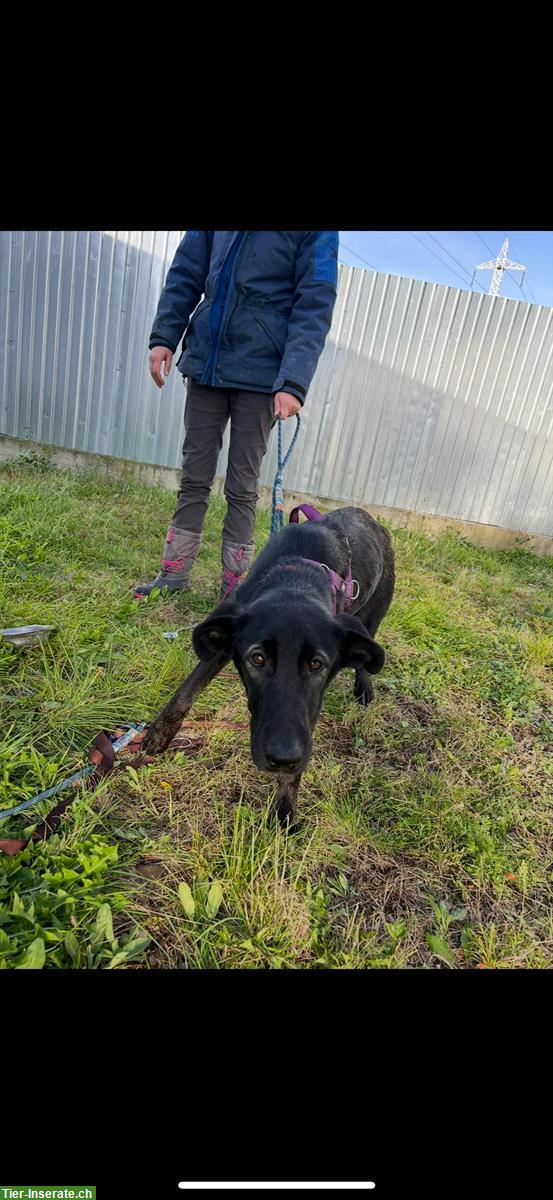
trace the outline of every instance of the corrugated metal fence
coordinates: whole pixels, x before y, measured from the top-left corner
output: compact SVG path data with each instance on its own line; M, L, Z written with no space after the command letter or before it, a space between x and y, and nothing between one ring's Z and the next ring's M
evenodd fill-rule
M332 327L302 417L302 433L285 480L287 489L336 499L394 507L553 536L553 309L343 266ZM172 467L179 465L184 396L182 381L175 371L160 394L147 371L147 339L164 278L183 232L2 231L0 235L0 434ZM275 466L274 439L265 458L261 483L272 483ZM218 468L223 472L226 442Z

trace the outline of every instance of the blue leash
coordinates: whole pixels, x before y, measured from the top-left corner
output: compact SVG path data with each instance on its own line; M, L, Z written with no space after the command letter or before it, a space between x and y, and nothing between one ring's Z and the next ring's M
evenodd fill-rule
M272 500L272 510L271 537L284 528L284 498L282 484L283 472L290 458L300 431L301 423L299 414L295 414L297 424L292 440L285 457L282 457L282 417L278 417L278 466L273 485Z
M96 769L97 764L91 764L76 772L67 779L12 808L0 811L0 821L9 816L14 815L59 792L66 789L80 779L86 777ZM112 744L115 754L132 740L136 734L144 728L144 723L132 727Z

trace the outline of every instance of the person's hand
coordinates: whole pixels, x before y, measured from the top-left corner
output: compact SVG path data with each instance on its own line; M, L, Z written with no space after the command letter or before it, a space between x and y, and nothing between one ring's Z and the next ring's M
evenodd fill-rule
M154 346L149 353L149 370L152 377L158 388L162 388L170 371L172 362L173 354L167 347L161 346Z
M302 406L299 400L294 395L280 390L275 396L275 405L274 409L275 417L279 416L284 420L290 416L298 413Z

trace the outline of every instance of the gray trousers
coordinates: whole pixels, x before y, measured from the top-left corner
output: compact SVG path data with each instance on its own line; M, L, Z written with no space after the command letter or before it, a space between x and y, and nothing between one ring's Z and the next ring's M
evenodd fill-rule
M275 424L274 395L250 391L232 390L201 385L194 380L186 379L187 395L184 420L185 428L181 479L177 507L171 523L178 528L197 533L202 531L225 429L230 418L230 443L224 491L228 506L223 528L223 541L246 545L252 541L257 497L257 483L271 428Z

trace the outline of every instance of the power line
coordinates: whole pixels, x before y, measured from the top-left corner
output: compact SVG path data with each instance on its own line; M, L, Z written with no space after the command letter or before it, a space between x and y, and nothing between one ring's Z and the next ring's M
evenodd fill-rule
M484 240L478 232L479 231L473 231L485 247L489 252L492 256L494 252Z
M430 231L426 231L429 236L454 260L461 268L465 272L467 279L464 278L451 268L448 263L444 260L429 247L412 231L407 231L415 238L424 249L431 253L445 266L448 271L456 276L467 287L467 280L470 279L470 272ZM377 267L340 240L340 246L362 262L372 270L381 273L381 268ZM493 251L481 236L478 231L473 231L488 251L493 255ZM530 285L527 280L528 289L534 303L537 303L531 289ZM486 290L476 278L474 281L486 295ZM525 296L523 285L518 285Z
M524 291L524 273L521 280L522 281L518 285L523 296L529 303L529 300ZM513 244L511 243L513 253L515 253ZM509 237L509 233L505 233L505 237ZM513 283L515 282L513 279Z
M538 303L533 295L531 287L528 280L526 280L526 284L531 297L534 303ZM516 252L514 246L511 240L512 249L513 247L513 252L516 256ZM520 286L524 294L525 294L523 288L523 282Z
M354 251L341 241L340 240L340 245L345 249L363 262L373 270L379 272L380 269L375 266L356 252Z
M468 285L466 279L459 275L459 273L449 266L449 264L438 255L411 231L407 231L421 244L426 251L432 253L447 269L451 273L461 280L465 287Z
M429 231L426 231L431 238L463 269L470 279L470 273L467 268L465 268L463 263L462 263ZM485 288L482 286L478 280L475 280L479 287L485 292Z
M531 299L534 303L538 303L536 300L528 280L527 279L526 284L526 285L530 294Z

